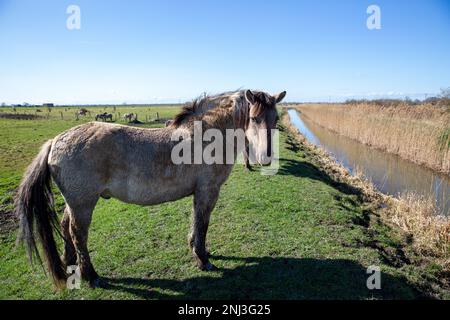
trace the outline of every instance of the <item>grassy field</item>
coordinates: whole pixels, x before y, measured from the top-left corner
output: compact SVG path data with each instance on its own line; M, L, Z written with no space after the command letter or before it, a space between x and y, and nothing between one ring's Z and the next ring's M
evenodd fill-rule
M435 105L429 104L411 105L399 103L395 105L378 104L366 102L362 103L340 104L312 104L298 105L297 109L301 111L304 116L319 125L335 132L373 147L398 155L403 158L444 173L450 174L450 108L449 104Z
M78 120L12 120L0 119L0 183L2 226L0 245L0 299L217 299L408 299L428 297L450 298L449 290L441 287L444 275L437 265L421 263L405 256L409 243L402 234L384 224L378 216L375 208L350 186L335 181L323 171L310 151L286 131L282 132L280 171L276 176L262 176L258 169L247 173L241 165L235 166L231 176L224 186L212 216L208 239L212 262L219 268L213 272L201 272L196 267L187 245L187 237L192 207L192 198L150 207L128 205L115 200L100 200L95 210L90 235L89 246L94 265L104 281L103 288L89 289L85 283L80 290L55 292L50 281L38 266L29 267L23 248L14 249L15 229L8 216L12 192L19 182L23 170L37 152L41 143L67 128L80 123ZM369 290L366 285L367 268L373 264L381 268L381 290ZM171 117L178 109L151 107L149 113L159 112L161 117ZM156 123L145 126L162 126Z

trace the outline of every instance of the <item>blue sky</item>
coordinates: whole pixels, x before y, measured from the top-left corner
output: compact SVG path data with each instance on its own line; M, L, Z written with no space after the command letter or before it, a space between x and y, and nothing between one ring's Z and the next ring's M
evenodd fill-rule
M365 97L369 98L407 96L423 98L425 94L438 93L440 88L450 86L450 1L438 0L371 0L316 1L286 0L157 0L151 1L89 0L73 1L49 0L0 0L0 102L15 103L42 103L47 101L58 103L137 103L178 102L188 100L206 91L212 93L235 89L242 87L260 89L271 92L288 91L287 101L338 101L354 97ZM81 8L81 30L66 29L66 9L73 3ZM377 4L381 10L381 30L370 30L366 28L367 6Z

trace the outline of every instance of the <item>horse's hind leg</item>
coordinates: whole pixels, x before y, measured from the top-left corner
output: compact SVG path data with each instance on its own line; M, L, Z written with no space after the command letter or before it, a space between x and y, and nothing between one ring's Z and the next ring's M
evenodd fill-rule
M88 250L87 244L88 240L88 230L91 222L93 210L95 206L96 201L90 205L82 205L75 207L71 207L70 232L77 256L82 278L90 283L91 286L95 286L98 276L92 264Z
M70 232L70 214L71 216L70 207L66 205L63 218L61 224L62 233L64 240L64 252L62 258L63 263L67 266L76 265L77 256L76 255L75 249Z
M198 266L202 270L213 270L214 266L209 261L208 253L206 249L206 237L211 213L217 201L219 193L219 187L215 188L211 188L200 190L196 190L194 197L194 212L191 233L189 237L189 244L192 250Z

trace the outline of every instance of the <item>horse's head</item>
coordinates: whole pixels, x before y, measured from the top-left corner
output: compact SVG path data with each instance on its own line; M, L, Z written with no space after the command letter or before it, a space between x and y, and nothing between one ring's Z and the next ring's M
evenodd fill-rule
M273 157L272 143L272 130L276 128L276 123L278 119L276 104L282 101L286 94L286 90L273 96L263 92L247 90L245 96L249 104L249 119L245 131L246 136L252 147L257 162L262 165L270 165Z

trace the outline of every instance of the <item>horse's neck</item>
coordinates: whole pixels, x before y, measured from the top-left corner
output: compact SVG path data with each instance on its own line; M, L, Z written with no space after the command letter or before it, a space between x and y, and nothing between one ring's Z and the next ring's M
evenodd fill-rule
M224 106L216 108L213 112L215 114L215 121L218 127L225 127L225 129L245 129L246 124L248 121L249 108L248 103L245 98L243 92L237 92L228 99Z
M246 116L243 114L238 114L234 108L222 108L215 110L210 115L206 115L202 118L204 125L204 129L215 129L219 130L223 133L230 129L235 130L240 129L244 130L245 124L245 120Z
M203 127L204 132L209 129L215 129L220 131L222 135L223 139L223 149L225 153L229 150L227 144L233 144L234 156L234 160L236 160L237 156L240 152L244 151L245 145L245 141L240 141L236 143L235 138L229 139L230 129L231 133L235 134L237 139L241 140L245 139L245 124L246 114L239 114L236 109L232 108L217 110L217 112L214 116L213 120L209 121L208 117L205 117Z

